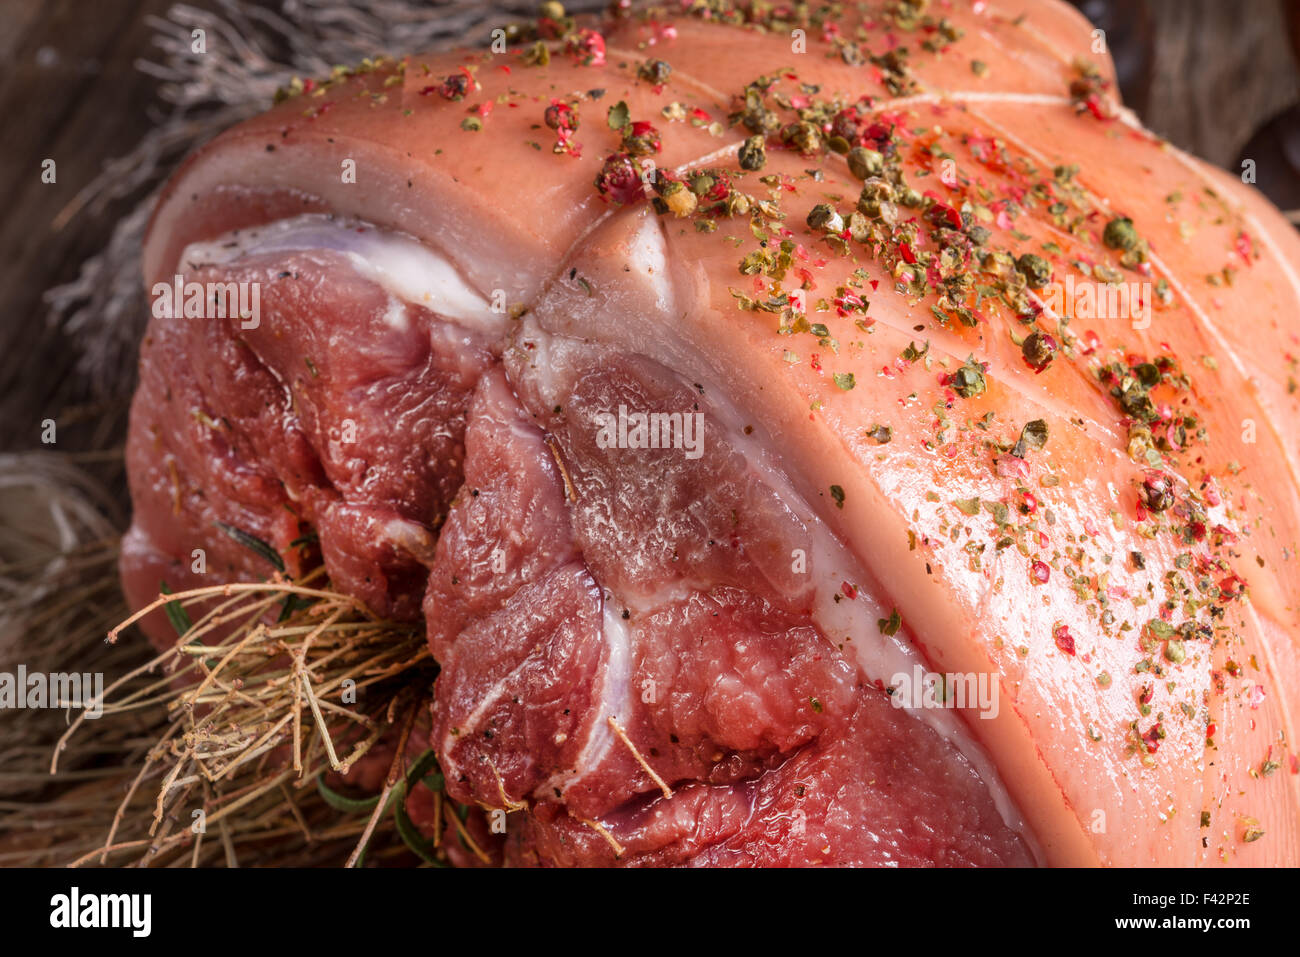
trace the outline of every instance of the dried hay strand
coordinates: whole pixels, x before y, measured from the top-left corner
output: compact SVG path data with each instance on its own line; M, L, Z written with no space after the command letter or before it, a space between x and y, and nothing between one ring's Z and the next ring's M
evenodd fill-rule
M163 596L109 630L109 643L147 613L163 606L182 631L175 646L131 669L103 690L102 716L92 721L84 711L73 720L54 749L48 771L57 777L65 751L84 734L101 755L113 748L123 755L112 773L70 790L34 815L59 840L0 853L0 863L159 866L239 865L241 859L262 865L359 864L368 848L370 861L398 858L409 848L429 863L444 864L447 858L422 837L396 806L419 781L442 788L431 753L410 761L406 745L413 725L426 710L435 670L421 628L378 619L352 598L327 589L318 571L295 583L278 576L269 582L219 585ZM398 741L381 796L351 797L326 784L326 772L344 774L396 733ZM99 729L151 717L153 737L140 733L127 740ZM207 609L191 623L187 615L195 608ZM380 822L390 808L394 812L391 826ZM104 799L111 782L115 799Z
M406 753L411 730L425 714L436 670L420 627L378 619L352 597L330 590L320 569L295 582L278 575L266 582L218 585L165 596L128 617L117 580L118 516L104 487L74 462L52 452L0 458L0 669L50 673L69 669L115 676L96 703L102 714L34 708L0 712L0 866L237 866L334 866L377 862L445 864L448 855L413 826L402 805L410 787L430 786L440 820L444 814L440 779L433 756ZM161 607L178 630L177 644L153 658L129 626ZM389 762L382 795L353 797L328 773L343 774L366 760ZM466 851L487 859L462 824L469 809L449 804L447 815Z

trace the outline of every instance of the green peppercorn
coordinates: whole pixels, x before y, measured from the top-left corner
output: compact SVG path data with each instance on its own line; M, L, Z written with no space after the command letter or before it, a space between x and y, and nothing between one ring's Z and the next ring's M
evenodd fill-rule
M703 196L713 189L716 182L715 176L706 170L697 170L687 174L687 180L692 191L697 196Z
M828 204L816 204L809 213L806 220L809 227L830 232L841 232L844 228L843 217Z
M1124 217L1118 217L1108 222L1104 229L1103 240L1106 246L1112 249L1127 251L1135 247L1139 241L1139 237L1130 218Z
M884 160L882 154L877 151L861 147L854 147L848 153L846 157L850 171L859 179L864 181L869 178L880 174L884 168Z
M762 169L766 162L765 143L764 137L760 135L748 137L740 148L738 157L741 168L750 171L756 171Z
M863 243L867 242L870 237L870 221L863 212L853 211L846 222L851 238L855 241Z
M881 177L873 177L866 181L859 197L858 208L862 212L873 219L880 218L883 205L892 202L894 198L894 191L892 185Z
M986 381L982 365L971 356L950 378L949 384L957 394L964 398L971 398L982 394L986 389Z
M661 59L652 59L642 64L638 70L639 78L655 85L661 85L666 83L672 72L671 66L665 61Z
M566 12L564 6L560 3L553 0L548 0L548 2L541 3L539 9L539 17L555 21L561 21L565 16Z
M1026 362L1037 371L1041 372L1053 359L1058 347L1055 338L1043 332L1035 331L1028 336L1022 344L1022 354Z
M1016 269L1025 276L1028 285L1032 288L1043 288L1052 278L1052 267L1044 258L1031 253L1025 253L1016 260Z
M805 156L811 156L821 152L823 144L822 133L820 129L816 124L805 121L790 124L783 129L781 134L782 140L792 146Z
M730 217L747 215L751 208L751 203L749 197L743 193L734 190L728 194L723 202L726 214Z

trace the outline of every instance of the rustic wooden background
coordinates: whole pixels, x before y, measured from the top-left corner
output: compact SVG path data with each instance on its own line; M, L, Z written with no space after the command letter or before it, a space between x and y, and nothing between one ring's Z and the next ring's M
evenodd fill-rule
M137 69L137 60L156 57L146 16L163 14L173 0L0 0L0 309L0 451L40 448L40 420L58 420L60 451L107 449L119 443L131 378L130 369L110 370L123 387L96 399L74 369L77 345L45 321L44 290L75 277L81 262L102 247L114 222L127 211L121 203L54 228L56 218L108 159L126 153L150 126L157 82ZM1176 143L1224 167L1234 167L1248 140L1274 115L1300 101L1300 82L1292 53L1284 0L1078 0L1095 22L1105 23L1111 46L1126 71L1126 98L1153 128ZM1295 183L1295 174L1276 147L1261 173ZM57 183L42 185L39 172L44 158L57 160ZM189 0L193 6L215 8L216 0ZM1001 7L1017 7L1017 0L998 0Z
M118 421L126 396L114 396L108 403L86 404L87 391L74 380L75 346L47 324L42 295L47 288L76 277L81 262L102 248L115 218L127 212L119 206L107 209L102 216L78 220L59 231L51 227L57 215L98 172L106 159L126 152L148 128L156 81L135 69L136 59L150 55L151 32L143 24L147 14L162 15L172 0L0 0L0 220L0 451L40 447L40 420L50 417L69 425L58 446L65 450L101 447L114 439L115 427L96 428L97 423ZM57 182L43 185L40 165L46 157L57 160Z

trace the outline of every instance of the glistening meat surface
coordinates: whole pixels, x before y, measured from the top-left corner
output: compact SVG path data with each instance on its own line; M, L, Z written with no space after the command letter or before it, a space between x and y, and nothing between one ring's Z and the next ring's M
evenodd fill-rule
M603 25L599 58L590 35L572 33L545 66L514 52L415 57L341 76L227 133L190 160L161 200L145 253L146 282L256 282L261 320L154 317L144 347L128 452L136 514L122 560L132 602L193 582L263 577L270 569L215 523L267 541L295 572L321 561L334 585L392 617L424 621L438 662L431 736L456 799L509 813L499 853L517 864L764 864L1295 863L1300 835L1295 753L1297 472L1294 305L1300 245L1274 210L1143 132L1108 96L1109 63L1076 66L1089 32L1063 4L1035 4L1025 19L984 3L947 5L931 19L907 3L808 27L809 54L792 56L787 31L634 16ZM895 707L913 668L992 679L999 707ZM1151 321L1052 303L1048 280L1139 291ZM653 191L625 177L628 150L650 154L661 174ZM878 42L848 49L859 24ZM973 80L972 60L995 64L986 80ZM556 104L583 115L576 131Z
M728 443L717 416L704 419L709 451L691 461L677 450L600 448L595 425L601 410L620 407L698 410L707 402L664 368L572 342L560 345L526 325L507 363L536 413L527 414L502 374L489 374L479 388L467 433L466 485L441 533L426 604L434 653L445 669L439 680L435 738L454 797L495 807L530 807L536 819L512 835L507 851L513 860L586 864L624 861L909 864L1028 863L1029 849L999 815L983 781L955 745L914 717L891 707L881 685L868 683L848 642L837 647L817 625L816 597L804 574L791 573L791 554L813 537ZM605 839L585 822L601 820Z
M169 385L178 367L163 356L225 356L215 376L156 400L143 384L159 423L136 437L193 434L175 473L195 498L177 498L170 468L153 475L154 514L174 533L219 546L225 574L263 575L246 550L203 529L216 521L243 529L285 551L314 529L330 580L386 614L408 619L422 594L431 647L443 670L437 682L434 741L453 798L487 807L530 808L537 821L511 833L505 853L520 862L599 864L625 862L749 861L753 863L1006 864L1032 860L1026 841L1001 817L986 783L961 751L979 749L956 721L936 727L889 705L882 662L914 663L904 647L858 659L854 635L870 635L888 609L870 597L864 575L774 466L775 452L732 430L735 411L651 359L549 334L529 321L515 323L503 362L488 360L464 327L396 299L338 252L274 252L258 234L186 251L187 278L262 282L271 320L245 331L239 322L166 323L145 347ZM623 407L694 421L695 450L673 447L674 431L661 448L601 447L601 415ZM150 562L125 567L141 599L175 571ZM848 622L839 607L845 580L860 582ZM239 242L247 249L219 265L198 260ZM608 837L574 843L572 825L595 835L596 820ZM682 834L687 821L710 822L707 834ZM151 449L132 445L133 461L148 466ZM327 228L312 218L278 232Z

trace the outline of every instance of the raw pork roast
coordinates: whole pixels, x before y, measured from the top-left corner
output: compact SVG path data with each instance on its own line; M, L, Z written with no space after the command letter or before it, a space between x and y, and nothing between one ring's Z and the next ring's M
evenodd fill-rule
M272 110L227 132L191 157L161 196L144 251L145 282L161 303L179 277L202 295L156 308L142 350L128 449L135 517L121 557L125 587L137 608L169 587L265 578L270 567L217 523L269 542L295 574L322 562L332 584L393 619L424 622L438 663L431 738L456 801L509 813L493 853L512 864L1300 864L1294 716L1300 712L1296 267L1300 241L1256 193L1150 135L1117 102L1105 47L1073 9L1055 2L897 0L843 5L844 13L699 0L652 13L616 8L606 20L575 23L553 4L494 48L372 62L292 87ZM165 618L147 622L155 642L170 640Z

